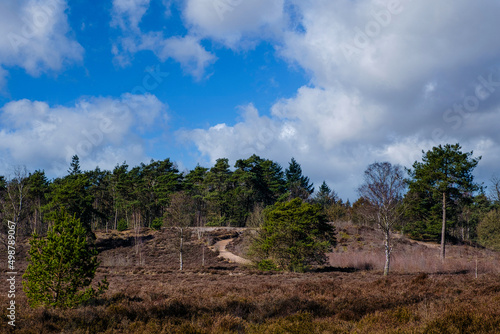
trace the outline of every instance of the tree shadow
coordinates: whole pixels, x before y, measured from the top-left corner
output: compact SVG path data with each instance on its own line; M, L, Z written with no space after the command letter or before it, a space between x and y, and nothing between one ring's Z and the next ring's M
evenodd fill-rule
M100 252L109 250L122 247L130 247L134 246L137 242L141 243L145 242L154 238L151 234L146 236L140 236L136 238L135 236L131 236L126 238L120 238L112 237L100 240L96 242L96 246L98 251Z
M316 268L311 270L311 272L320 273L338 272L345 273L353 273L358 272L363 270L357 268L351 267L341 267L325 266L327 267Z

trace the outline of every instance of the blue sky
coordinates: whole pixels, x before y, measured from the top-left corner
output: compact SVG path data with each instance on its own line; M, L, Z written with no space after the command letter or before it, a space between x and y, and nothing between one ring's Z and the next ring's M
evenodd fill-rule
M209 167L217 158L228 157L231 163L254 154L277 161L285 167L293 156L318 187L324 179L343 199L354 198L365 168L374 161L388 161L409 167L423 152L439 144L460 142L465 150L484 156L475 174L485 184L500 171L500 91L500 42L494 33L500 28L497 18L500 8L498 1L485 0L480 5L464 0L434 2L430 0L310 0L110 0L106 1L26 0L0 2L0 174L9 175L15 165L26 165L29 170L44 169L50 177L64 176L72 154L79 154L84 169L111 168L125 160L131 166L154 159L172 158L182 170L192 168L198 163Z

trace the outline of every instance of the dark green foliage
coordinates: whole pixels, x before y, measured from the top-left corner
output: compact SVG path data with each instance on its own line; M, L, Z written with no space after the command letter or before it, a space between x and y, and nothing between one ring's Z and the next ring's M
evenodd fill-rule
M89 177L85 174L79 174L75 175L69 175L61 179L54 180L50 187L50 191L48 195L49 201L45 207L46 217L50 220L54 220L59 211L64 210L73 216L80 220L87 233L91 234L91 222L94 215L93 208L94 197L90 191L91 184Z
M28 192L29 196L33 203L32 207L33 221L33 232L43 231L43 224L44 218L42 208L46 203L46 196L49 192L49 186L50 184L46 176L44 171L38 170L28 176Z
M405 199L408 206L408 212L411 223L409 227L412 236L424 239L436 239L441 233L442 228L445 223L442 218L443 208L443 197L445 201L446 226L457 222L458 214L458 207L460 203L466 203L472 201L472 194L481 188L474 181L472 173L481 158L472 158L473 152L463 153L459 144L452 145L448 144L444 146L440 145L427 152L423 152L422 162L415 162L412 169L408 171L410 176L409 185L409 191Z
M129 198L129 204L132 211L141 212L141 221L144 221L144 225L150 226L153 220L157 217L162 217L170 200L170 195L175 192L180 190L182 177L174 163L167 159L160 161L156 161L152 160L148 165L141 163L140 166L133 168L129 173L133 187L131 191L133 198Z
M204 182L208 169L198 165L184 177L184 182L183 184L187 194L193 199L193 207L195 218L195 226L201 226L205 224L204 219L207 213L207 204L205 200L204 201L205 189Z
M207 203L209 211L208 219L208 223L216 224L212 226L231 226L233 206L234 202L231 193L233 189L232 176L228 159L218 159L213 167L207 173L204 181L207 188L206 194L204 198Z
M143 163L130 169L125 162L115 167L112 171L102 170L97 166L94 170L82 171L79 156L74 156L68 169L68 175L49 181L42 170L21 178L23 195L22 208L17 208L11 204L21 202L15 198L9 200L8 191L18 191L18 181L7 181L0 175L0 218L14 220L14 215L19 221L19 233L29 235L35 232L42 234L47 232L47 224L59 210L65 209L70 215L76 215L90 236L98 229L117 229L147 227L159 227L158 219L164 218L170 207L173 194L185 191L190 200L190 225L199 226L211 225L218 226L246 226L250 218L254 224L258 221L252 213L256 213L279 200L287 200L290 196L285 175L280 165L270 160L253 155L247 159L239 159L232 170L228 159L219 159L211 169L199 166L186 173L180 173L174 163L168 159ZM307 177L303 176L299 165L294 160L288 172L289 180L299 180L298 186L305 186L308 190L301 197L308 197L312 186Z
M278 269L278 268L271 259L264 259L257 263L257 267L259 270L266 271L277 271Z
M299 163L293 158L292 158L288 168L285 170L285 174L286 184L289 194L290 198L296 198L307 199L314 192L314 188L313 183L311 183L308 177L303 175L301 167Z
M119 231L123 231L127 229L128 227L127 221L124 219L120 219L117 224L117 230Z
M82 173L81 169L80 168L80 164L78 155L74 155L70 164L70 169L69 167L68 174L71 175L77 175Z
M96 169L85 173L90 183L89 192L93 200L92 207L92 216L91 220L94 228L101 227L101 228L108 227L109 222L113 220L113 199L110 191L111 173L108 171L102 171L98 166Z
M54 215L54 224L44 239L34 234L30 241L29 264L23 277L23 287L32 308L41 305L63 308L73 307L97 297L107 289L107 281L100 282L97 291L90 286L98 266L97 251L87 237L86 232L79 219L72 217L63 210Z
M232 176L234 185L233 194L233 201L236 201L234 208L235 219L241 226L245 225L247 218L257 205L267 206L275 203L280 196L285 193L285 182L283 173L281 167L272 161L263 159L253 154L249 159L243 160L238 160L235 165L236 169Z
M335 243L335 230L333 226L328 224L318 205L312 205L297 198L289 202L279 202L265 211L265 219L258 236L251 249L259 261L267 260L279 269L300 272L306 270L311 264L324 264L326 260L325 253L329 251Z
M160 230L163 226L163 219L161 218L155 218L151 224L151 228L156 230Z
M319 204L323 208L324 208L335 203L337 199L335 194L329 187L324 180L323 182L314 198L314 202Z

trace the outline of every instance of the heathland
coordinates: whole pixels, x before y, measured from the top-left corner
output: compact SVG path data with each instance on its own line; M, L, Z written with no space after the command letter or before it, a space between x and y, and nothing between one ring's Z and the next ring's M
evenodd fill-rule
M20 286L16 297L17 317L15 332L24 333L498 333L500 326L500 253L465 244L449 245L445 264L439 259L439 244L412 241L402 236L395 237L391 273L387 278L382 275L384 260L381 232L370 227L354 225L350 223L336 223L338 244L329 255L329 263L305 273L259 271L251 266L230 262L222 258L212 246L219 241L232 239L227 245L228 250L245 258L254 229L190 229L186 231L183 249L183 270L179 271L179 231L173 228L96 232L100 264L96 279L107 277L110 285L105 295L85 305L72 309L30 308ZM17 241L17 264L19 273L26 268L27 238ZM7 324L4 306L0 332L8 332L13 329ZM3 291L0 297L0 304L7 305L7 293ZM6 252L2 252L1 262L6 262Z

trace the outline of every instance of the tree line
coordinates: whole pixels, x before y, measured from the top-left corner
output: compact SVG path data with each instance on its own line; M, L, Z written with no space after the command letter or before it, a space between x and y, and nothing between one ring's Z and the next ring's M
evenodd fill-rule
M78 155L73 157L67 173L64 177L49 180L42 169L31 173L22 167L17 167L11 177L0 176L0 219L16 221L19 233L29 236L33 233L44 234L58 212L62 209L79 219L88 231L100 229L121 229L141 227L158 228L167 224L176 225L181 219L186 226L257 226L264 208L277 202L297 198L310 200L315 189L309 178L303 175L300 164L292 158L287 168L283 169L278 163L254 155L246 159L237 160L232 169L228 159L218 159L212 168L197 166L188 172L180 172L175 163L167 159L159 161L152 160L131 168L125 163L119 164L111 171L98 168L88 171L81 171ZM316 197L323 205L341 203L324 183Z
M491 192L487 195L483 186L474 182L472 172L481 159L472 157L472 153L462 153L460 144L435 147L427 152L423 152L422 161L417 161L408 169L385 162L370 165L364 175L363 184L358 190L360 197L355 203L343 202L324 181L315 193L313 183L303 173L300 165L293 157L285 169L276 162L253 155L246 159L239 159L232 168L228 159L218 159L211 168L199 166L183 174L170 159L150 161L131 168L125 163L119 164L111 171L98 168L88 171L81 170L78 156L74 156L66 176L49 180L42 169L29 174L26 168L18 167L10 178L0 176L0 219L16 221L19 233L26 235L46 233L56 214L62 209L81 221L86 230L139 228L143 227L158 228L165 226L262 226L266 207L298 198L303 201L318 205L328 221L349 220L359 224L372 224L380 227L384 218L392 231L397 230L415 239L440 241L446 239L467 242L478 242L494 248L499 246L500 179L493 179ZM398 169L392 187L397 180L400 187L391 195L382 180L391 181L385 173Z

